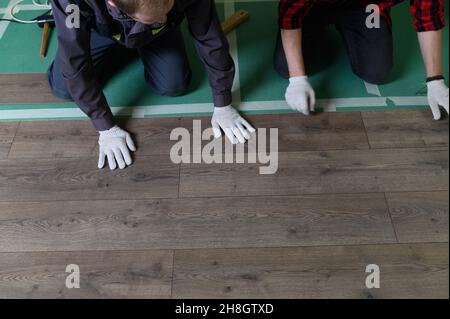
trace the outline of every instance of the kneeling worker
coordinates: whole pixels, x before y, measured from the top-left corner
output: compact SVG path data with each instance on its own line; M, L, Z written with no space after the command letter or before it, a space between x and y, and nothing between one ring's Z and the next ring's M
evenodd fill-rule
M235 72L234 63L229 53L229 46L223 33L213 0L52 0L53 11L58 35L58 54L46 74L54 96L73 101L89 116L99 133L99 168L103 168L107 157L110 169L123 168L132 164L130 150L135 152L135 145L129 133L118 127L103 92L101 71L108 62L106 58L113 47L121 45L131 49L136 49L144 66L145 79L151 90L161 95L170 96L178 96L187 93L191 78L191 72L180 27L181 23L186 16L190 31L201 59L206 67L215 105L212 123L216 137L221 137L221 128L232 143L244 143L255 129L232 107L232 97L231 90ZM80 23L68 23L74 11L70 8L79 8Z
M317 55L324 52L316 52L312 49L314 40L319 37L322 29L331 24L337 28L344 42L351 64L354 73L368 83L381 84L387 81L393 65L393 40L390 13L390 9L404 0L349 1L341 0L281 0L279 7L279 22L280 32L277 42L274 58L275 68L280 75L290 79L290 83L286 91L286 102L293 109L308 115L314 110L316 99L314 90L309 82L306 71L306 51L311 55ZM426 69L428 93L428 101L435 120L441 119L440 105L449 113L449 90L444 81L442 66L442 30L445 26L444 15L444 0L410 0L411 12L414 18L414 26L417 33ZM380 18L380 26L373 28L366 25L368 14L365 10L369 4L377 4L378 14Z

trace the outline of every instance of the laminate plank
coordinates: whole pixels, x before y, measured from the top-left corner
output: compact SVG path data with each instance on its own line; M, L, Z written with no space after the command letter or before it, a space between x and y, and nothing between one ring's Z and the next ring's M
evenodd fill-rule
M11 147L11 144L5 143L0 143L0 159L8 158L7 157Z
M310 117L306 117L300 114L281 114L259 115L246 115L245 118L257 129L266 129L267 133L271 129L278 129L278 151L283 152L327 150L356 149L368 149L369 146L361 116L359 112L348 112L344 113L322 113ZM181 119L181 126L192 132L193 120L199 120L203 130L211 127L211 117L187 117ZM203 146L210 141L203 141ZM228 144L228 139L223 142ZM257 135L253 135L255 139Z
M360 112L337 112L335 113L322 113L307 117L300 114L278 114L249 117L255 127L270 128L279 128L279 152L329 150L356 149L368 149L369 147L365 131Z
M169 117L167 118L153 118L121 120L121 126L128 130L134 137L138 149L136 153L137 156L162 155L169 157L170 151L175 142L170 141L171 131L184 125L180 117Z
M141 251L137 252L50 252L28 253L0 253L0 298L51 299L72 299L141 298L170 298L171 293L173 251ZM66 267L73 264L78 265L80 272L80 289L67 289L66 284L66 278L70 275L66 271Z
M120 201L46 202L42 203L30 202L8 202L0 203L0 252L36 251L120 250L210 248L268 247L304 246L317 245L395 243L396 239L383 194L362 194L360 195L316 195L292 197L187 199L136 201Z
M409 110L377 111L366 111L362 112L363 119L365 124L370 145L374 148L390 148L413 147L449 146L449 125L448 118L440 121L433 121L430 109L425 110Z
M448 298L449 294L448 286L449 272L448 264L449 250L448 244L438 243L434 244L341 246L329 247L314 247L263 249L234 249L184 250L175 252L174 265L173 298L328 298ZM368 289L365 284L367 276L366 267L376 263L380 268L380 289Z
M49 104L64 103L65 101L57 98L52 95L45 73L23 73L21 74L0 74L0 104L25 104L29 103L40 104Z
M67 121L41 121L23 122L19 128L16 138L12 146L9 158L76 158L97 156L98 152L98 133L94 128L91 122L87 120L81 120L74 121L71 120ZM170 134L172 130L180 126L180 118L165 118L131 119L118 118L118 124L123 128L131 133L138 148L134 156L164 155L169 156L171 148L173 144L170 140Z
M28 201L59 200L88 200L111 199L139 199L162 198L174 198L178 197L179 175L179 166L172 163L167 157L157 156L153 157L142 157L126 170L111 171L107 168L101 170L97 169L97 158L87 159L16 159L0 161L0 201Z
M0 122L0 143L12 143L14 137L16 132L19 125L19 122Z
M89 157L98 154L98 134L89 121L25 121L20 124L8 158L70 158Z
M400 242L449 242L449 196L448 192L415 192L413 193L390 193L386 194L387 199L398 238Z
M268 165L254 164L181 164L180 197L207 197L214 196L287 195L337 193L355 193L405 191L423 191L448 190L448 148L422 148L420 149L397 149L329 151L313 152L279 153L278 170L274 175L260 175L259 167Z
M278 128L279 144L279 151L293 151L339 149L369 149L361 117L357 111L351 113L322 114L308 118L295 114L263 115L252 115L247 117L257 128ZM84 157L93 156L97 151L97 134L89 121L34 121L30 122L23 122L19 128L15 142L12 146L9 158L35 158ZM171 132L177 128L185 128L192 134L194 120L200 121L202 130L210 128L210 117L188 117L184 118L174 117L172 118L120 119L118 124L133 135L138 148L135 156L162 155L169 156L172 146L177 142L170 140ZM203 141L202 146L209 142ZM229 143L226 139L222 143ZM191 153L196 151L191 148Z

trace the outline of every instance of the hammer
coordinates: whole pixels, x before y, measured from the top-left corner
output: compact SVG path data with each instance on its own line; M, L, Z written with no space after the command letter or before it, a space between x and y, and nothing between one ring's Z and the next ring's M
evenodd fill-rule
M241 24L248 20L250 18L250 14L247 11L243 10L239 10L234 14L223 22L222 24L222 28L225 34L229 33L235 29Z
M52 15L48 13L46 13L36 18L39 22L38 21L38 26L43 29L43 33L41 43L40 52L40 56L41 58L45 58L46 56L48 44L48 40L50 35L50 28L53 28L55 25L54 19Z

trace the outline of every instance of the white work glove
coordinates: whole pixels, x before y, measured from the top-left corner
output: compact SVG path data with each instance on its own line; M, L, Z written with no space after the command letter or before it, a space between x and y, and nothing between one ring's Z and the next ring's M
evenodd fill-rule
M435 80L427 83L428 91L428 100L435 120L441 119L441 112L439 106L442 106L446 111L448 115L449 111L449 89L445 84L444 80Z
M314 112L315 108L316 100L315 93L308 80L308 76L301 76L297 77L290 77L290 83L286 91L285 97L288 105L295 111L301 112L305 115L310 115L310 112Z
M223 130L225 134L232 144L244 143L250 139L250 134L256 131L245 119L241 117L239 113L230 105L225 107L215 107L212 119L212 125L214 133L215 138L219 138L222 136L221 129Z
M115 171L117 164L121 170L128 166L132 164L132 159L129 150L136 151L136 148L132 139L129 133L123 130L119 126L115 126L109 130L99 132L100 135L99 140L99 157L98 168L100 169L105 166L105 157L107 157L110 169Z

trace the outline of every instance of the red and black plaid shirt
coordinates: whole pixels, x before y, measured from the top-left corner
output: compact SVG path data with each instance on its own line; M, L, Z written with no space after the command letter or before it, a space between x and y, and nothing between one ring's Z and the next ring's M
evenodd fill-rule
M443 0L410 0L411 4L411 12L414 18L414 26L417 32L441 30L445 25L444 14L444 5ZM337 5L344 2L348 3L350 1L338 0L280 0L279 9L279 25L281 29L297 29L301 28L303 19L307 16L312 7L316 4ZM404 0L371 0L362 0L360 1L363 5L374 4L378 5L382 14L388 16L390 8Z

